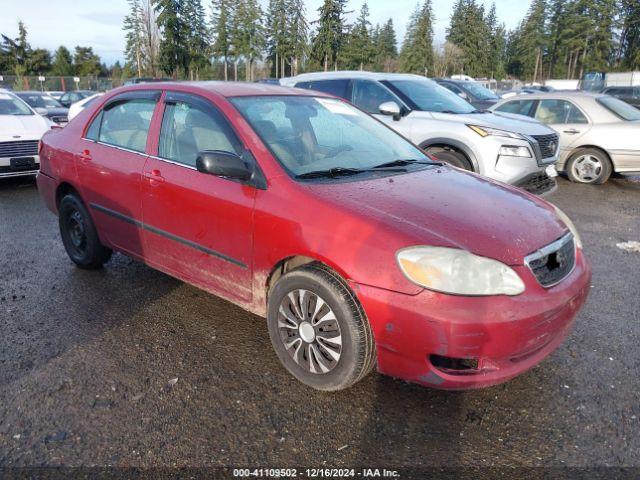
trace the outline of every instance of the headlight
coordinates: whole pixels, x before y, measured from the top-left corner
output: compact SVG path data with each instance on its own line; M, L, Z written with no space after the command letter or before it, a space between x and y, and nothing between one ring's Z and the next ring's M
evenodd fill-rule
M560 209L557 206L553 205L555 210L558 217L567 227L571 232L574 238L574 241L577 247L581 249L584 248L578 231L576 227L567 215Z
M525 291L525 285L516 272L499 261L475 255L463 250L452 248L424 246L404 248L396 253L399 266L407 278L414 283L428 289L451 294L476 296L497 295L517 295Z
M531 153L529 148L521 146L502 146L499 151L499 156L525 157L531 157Z
M520 134L513 132L498 129L490 127L471 125L466 125L475 132L482 137L493 136L504 137L518 139L525 139Z

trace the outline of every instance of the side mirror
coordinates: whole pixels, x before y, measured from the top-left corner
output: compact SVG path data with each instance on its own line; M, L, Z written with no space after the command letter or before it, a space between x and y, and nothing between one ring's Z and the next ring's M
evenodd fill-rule
M468 100L468 96L465 92L461 92L457 94L459 95L458 96L465 100Z
M401 108L396 102L390 101L382 103L379 107L379 110L382 115L392 116L395 121L400 120L401 116Z
M200 152L196 160L196 167L199 172L227 178L245 181L251 179L253 172L253 166L248 165L240 156L234 153L215 150L217 151L204 151Z
M33 110L35 110L37 114L44 116L46 116L48 112L46 108L38 107L37 107Z

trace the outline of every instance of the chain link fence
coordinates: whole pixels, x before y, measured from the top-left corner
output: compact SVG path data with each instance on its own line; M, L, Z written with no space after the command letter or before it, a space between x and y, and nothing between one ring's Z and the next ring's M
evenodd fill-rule
M93 76L84 76L80 77L68 76L21 76L0 74L0 88L4 88L16 91L36 90L39 91L61 91L84 90L105 91L123 85L125 80Z

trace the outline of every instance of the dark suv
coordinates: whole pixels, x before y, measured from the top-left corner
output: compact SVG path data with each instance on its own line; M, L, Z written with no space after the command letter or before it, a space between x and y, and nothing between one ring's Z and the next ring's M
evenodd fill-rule
M446 88L465 100L479 110L486 110L498 102L499 98L495 93L476 82L470 81L464 81L448 79L434 79L437 83Z
M610 95L615 97L637 108L640 108L640 86L618 86L616 87L608 87L603 89L602 93Z

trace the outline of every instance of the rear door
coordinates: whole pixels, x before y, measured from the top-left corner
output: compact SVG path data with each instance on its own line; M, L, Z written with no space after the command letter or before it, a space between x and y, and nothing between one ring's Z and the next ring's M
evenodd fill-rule
M198 96L184 93L168 92L163 100L164 106L157 148L146 163L142 188L143 197L142 202L147 263L206 289L232 299L247 301L251 299L251 268L255 188L238 182L198 172L195 165L198 153L205 150L219 150L242 154L244 149L238 137L220 110L208 100Z
M141 181L143 168L147 159L147 146L151 121L161 92L157 91L133 91L111 98L91 122L79 144L79 150L75 152L78 175L81 180L81 193L91 212L100 233L111 244L118 249L137 258L143 258L143 248L140 224L142 214L141 205Z
M589 119L575 104L567 100L559 99L541 99L537 107L535 118L541 122L548 125L559 133L560 137L560 146L561 154L570 152L573 147L578 141L582 137L592 128Z

